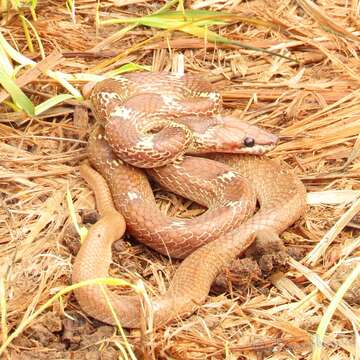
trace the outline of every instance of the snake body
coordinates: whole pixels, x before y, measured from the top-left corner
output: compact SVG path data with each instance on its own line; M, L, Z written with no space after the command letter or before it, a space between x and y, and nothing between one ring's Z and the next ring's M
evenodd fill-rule
M207 207L208 211L198 217L190 219L179 219L167 216L158 209L155 200L150 184L146 175L143 171L118 160L116 156L102 136L95 133L89 142L88 153L91 164L104 176L110 187L117 210L125 217L127 229L136 239L164 255L176 258L184 258L201 246L217 238L221 235L233 229L254 212L256 201L254 192L246 179L231 167L209 159L191 157L186 156L180 161L152 171L152 175L164 186ZM203 168L208 169L204 174Z
M200 203L205 199L204 204L210 209L198 233L192 232L191 227L195 227L196 221L185 224L182 220L163 236L157 236L157 224L162 229L169 229L169 219L160 216L156 209L151 189L143 172L124 163L116 157L128 161L130 153L130 163L137 163L146 168L154 153L150 151L146 160L141 161L128 150L152 134L135 130L134 141L125 148L117 147L117 142L120 138L118 124L126 122L124 118L119 119L119 107L125 109L134 108L138 113L138 118L145 119L147 110L158 121L163 121L161 114L146 102L138 107L132 101L142 90L144 98L155 99L157 106L167 101L157 96L163 94L162 90L147 96L151 89L145 87L146 80L141 78L138 91L121 99L123 90L116 96L106 95L108 102L102 102L104 93L111 94L115 88L107 79L104 84L95 86L93 93L95 116L100 117L105 129L105 136L96 136L90 141L89 158L94 167L107 179L117 210L124 212L127 225L139 237L160 252L177 257L186 257L177 270L166 293L145 306L141 296L119 296L105 288L105 294L99 286L87 286L75 290L76 298L85 312L106 323L115 324L114 317L108 305L108 299L122 325L126 327L139 327L143 319L152 315L156 325L163 324L179 316L190 313L205 300L214 279L223 268L227 266L257 238L265 239L277 236L301 216L305 208L305 189L301 182L290 172L285 170L275 162L264 157L246 155L250 148L255 154L263 152L263 148L274 143L274 137L254 127L240 123L240 127L228 119L224 121L217 115L215 122L237 130L238 142L226 135L233 133L220 130L219 146L227 152L241 152L246 154L213 154L210 159L204 159L202 170L196 174L199 179L204 174L204 183L208 174L208 184L216 178L226 179L225 183L215 181L215 187L198 190L196 181L190 182L191 170L200 159L182 157L183 152L204 152L203 144L209 140L195 134L201 127L201 117L195 112L189 117L188 110L194 96L200 104L201 112L206 119L209 113L209 99L205 96L205 103L195 95L195 90L178 85L186 96L180 97L182 115L173 117L170 121L185 126L188 132L190 122L194 121L190 143L177 132L175 143L182 145L156 155L156 168L148 171L168 188L182 174L185 180L178 181L181 194L188 195ZM123 234L122 217L115 209L106 186L97 173L88 167L83 167L82 174L94 190L102 218L92 229L81 248L74 263L73 282L106 276L111 259L111 244ZM234 219L236 225L222 228L221 217L231 219L235 213L229 202L246 204L244 212L238 205L236 215L248 220L242 224ZM252 217L247 219L254 207L253 191L248 187L249 182L260 204L260 210ZM217 206L223 210L211 212L213 194L218 197ZM213 222L220 226L220 230L214 230L211 237L206 232ZM151 142L163 141L163 128ZM214 134L211 134L210 152L214 151ZM244 140L249 139L250 132L254 141L249 147ZM166 91L176 97L180 89ZM238 198L239 186L244 192L244 198ZM117 156L112 153L108 143L110 137L110 144ZM191 86L195 87L196 81L192 78ZM170 159L173 163L161 167ZM212 104L211 108L215 109L219 106ZM175 124L174 129L183 129ZM167 87L172 85L164 80ZM158 127L154 121L151 126ZM219 183L226 186L218 187ZM159 80L154 77L154 83Z
M251 244L254 238L277 236L301 216L305 209L305 190L303 185L291 172L287 172L272 160L246 155L230 155L225 157L215 157L219 161L224 161L234 166L240 173L248 178L253 185L260 203L260 209L254 216L234 230L199 248L185 259L178 268L171 282L168 290L163 296L153 299L149 311L153 313L155 325L163 324L179 316L183 316L190 313L205 300L214 279L221 270L228 265ZM102 277L106 277L111 260L111 243L117 239L121 234L115 232L113 225L119 222L116 218L107 218L107 220L96 224L96 231L101 237L89 235L77 255L73 271L73 282L82 280ZM141 296L119 296L106 289L107 295L123 327L139 327L142 319L149 314L143 311ZM75 290L76 297L85 312L102 321L111 324L115 324L115 320L110 310L105 296L99 286L88 286Z

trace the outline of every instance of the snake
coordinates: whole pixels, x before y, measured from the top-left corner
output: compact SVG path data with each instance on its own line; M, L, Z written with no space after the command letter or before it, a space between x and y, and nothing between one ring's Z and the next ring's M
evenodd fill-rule
M86 165L82 166L81 173L94 191L101 218L90 230L76 257L71 278L74 283L90 279L106 277L111 261L111 244L121 237L126 227L147 240L153 248L167 255L184 259L176 271L165 293L148 301L146 297L139 295L119 295L107 289L92 284L75 289L76 299L84 311L95 318L109 324L116 324L118 319L123 327L138 328L150 317L156 327L192 313L207 299L212 282L224 267L228 266L257 239L266 240L277 238L305 212L305 187L293 172L261 154L274 145L275 137L260 129L225 117L226 122L215 112L219 110L218 97L206 82L196 89L196 76L183 77L155 74L144 76L138 73L138 78L129 75L125 80L103 80L92 89L93 109L95 116L105 128L91 137L88 150L90 163L97 171ZM180 193L191 198L188 191L199 192L192 198L200 202L214 194L226 201L222 211L232 207L229 202L241 203L246 206L240 215L242 221L231 227L221 228L214 236L194 237L192 232L168 231L166 237L155 237L155 245L151 244L152 237L156 232L157 225L165 222L164 228L169 228L168 219L162 220L153 206L155 202L145 172L133 165L142 167L167 188L182 174L184 179L178 182L183 189ZM190 186L189 175L196 164L201 169L194 178L201 178L201 173L211 182L216 177L215 187L202 193L195 180ZM137 133L123 145L117 145L122 136L119 124L128 121L126 133L131 130ZM132 114L144 124L147 112L151 115L146 132L137 127L127 115ZM158 144L156 151L152 149L144 161L135 152L146 152L148 144ZM215 215L210 210L202 228L205 233ZM175 129L169 149L165 150L164 136L168 137L171 130ZM195 225L174 219L175 228L180 229ZM139 83L137 91L123 90L130 82ZM219 147L215 143L217 134L212 130L215 124L220 131ZM236 129L237 142L230 134L226 127ZM206 154L206 159L183 154L195 154L198 148L200 154ZM260 207L253 217L254 198L258 201ZM165 124L163 119L169 114L171 125ZM211 135L206 139L201 137L209 128ZM149 164L152 160L156 166L150 170ZM242 198L238 196L239 189L245 193ZM219 148L223 150L228 154L218 153ZM178 108L178 115L170 114ZM176 106L168 97L174 97ZM231 186L217 187L219 183ZM210 208L212 199L205 204ZM130 203L132 210L125 212ZM163 123L157 126L156 118ZM205 161L200 166L195 161ZM221 211L216 215L221 219ZM190 135L184 135L190 129ZM236 180L233 187L232 178Z
M91 94L94 115L103 130L90 138L88 149L89 158L94 167L98 169L110 185L116 206L125 218L128 232L138 240L160 253L175 258L185 258L197 248L217 238L222 234L233 229L254 212L256 201L254 192L247 180L231 167L209 159L183 155L183 150L188 154L193 154L233 152L260 154L273 148L277 141L277 137L259 128L240 121L234 117L219 114L221 97L209 83L194 75L188 74L181 77L167 73L135 73L96 83ZM199 217L191 219L175 219L164 215L157 207L147 175L151 176L158 183L165 188L206 207L208 211ZM172 137L169 145L166 141L170 134L161 132L166 123L184 126L190 133L193 140L191 144L184 143L179 152L174 151ZM160 129L155 141L151 132L143 129ZM155 148L148 153L144 144L152 143ZM129 155L134 153L135 148L139 153L137 159ZM157 143L161 143L162 151L154 152L158 148ZM146 153L145 159L140 162L139 156ZM165 161L171 159L170 163L160 166ZM156 155L156 161L150 157ZM176 140L179 144L181 136ZM140 168L146 169L146 174ZM151 164L156 166L149 169ZM165 146L167 146L164 160Z

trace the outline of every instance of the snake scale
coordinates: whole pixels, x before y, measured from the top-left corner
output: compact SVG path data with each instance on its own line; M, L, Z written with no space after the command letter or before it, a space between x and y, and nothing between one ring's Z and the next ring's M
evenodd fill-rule
M181 76L165 73L136 73L100 82L90 89L94 115L103 128L93 133L89 142L88 152L90 162L98 172L86 165L81 166L81 173L94 191L101 218L90 230L75 260L72 277L74 282L107 276L111 258L111 244L123 235L125 228L139 240L158 251L172 257L185 258L176 271L167 292L146 305L140 296L121 296L95 285L75 289L76 298L85 312L106 323L115 324L115 319L108 304L110 302L122 326L131 328L138 327L151 315L156 326L166 323L177 317L192 313L206 299L212 282L222 269L227 266L257 238L263 240L275 238L301 216L305 209L305 187L292 172L283 168L275 161L259 156L273 147L278 138L260 129L241 122L230 116L220 116L221 98L209 83L194 75ZM157 210L149 182L144 170L138 167L145 168L148 174L166 188L206 206L208 210L196 219L171 219ZM195 155L206 154L206 158L184 155L185 153ZM257 198L260 208L253 216Z

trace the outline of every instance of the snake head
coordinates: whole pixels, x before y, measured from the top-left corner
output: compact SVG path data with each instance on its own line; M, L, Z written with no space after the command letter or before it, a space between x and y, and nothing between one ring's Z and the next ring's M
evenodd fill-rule
M269 151L274 148L278 141L278 137L256 126L241 121L233 116L223 116L219 115L211 117L196 119L197 118L186 119L182 121L192 130L194 138L194 143L189 153L195 154L204 153L229 153L261 155Z
M232 116L222 117L223 123L218 130L219 145L222 149L222 152L239 153L243 153L257 155L263 154L273 149L278 141L278 137L263 129L245 122L240 121L236 118Z

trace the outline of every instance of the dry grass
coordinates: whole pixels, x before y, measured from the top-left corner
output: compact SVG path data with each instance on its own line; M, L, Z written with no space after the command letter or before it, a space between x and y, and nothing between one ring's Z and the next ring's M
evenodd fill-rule
M241 48L233 44L218 44L184 33L127 25L98 26L96 19L144 15L157 10L164 3L140 0L103 0L98 9L96 0L77 0L73 12L66 8L65 1L39 1L36 11L37 21L32 21L27 9L20 10L34 25L48 59L41 61L41 47L29 28L35 50L31 53L19 12L12 10L3 14L1 31L9 43L37 63L37 67L19 69L16 82L36 105L65 91L56 78L49 76L48 70L58 70L65 74L101 74L131 63L147 67L155 71L175 68L182 53L186 71L204 74L222 91L227 111L234 111L244 120L265 127L281 136L282 142L270 155L288 163L305 183L309 192L309 207L305 217L282 235L289 249L306 253L305 259L290 260L290 269L286 274L278 273L245 289L233 289L232 294L212 295L196 314L156 332L144 340L138 331L127 332L127 338L135 352L148 359L359 359L359 328L360 322L359 277L360 241L359 230L348 226L352 218L360 209L360 122L359 1L263 0L246 1L228 0L190 0L185 3L186 8L226 11L257 21L253 24L235 21L211 29L235 41L268 49L298 60L298 62ZM56 359L101 359L131 358L121 335L113 328L86 318L70 292L59 298L37 317L31 315L70 282L71 266L79 239L73 229L66 200L66 191L70 189L75 209L94 209L93 195L79 175L79 165L86 157L87 134L94 119L88 117L81 99L72 98L57 104L34 118L7 102L0 106L0 275L1 341L4 345L17 328L20 334L2 350L3 359L51 358ZM118 242L115 247L112 275L133 281L140 275L149 291L163 292L177 264L152 252L141 245ZM171 214L190 214L189 204L169 194L158 192L159 205ZM77 90L86 80L70 80ZM329 285L343 285L336 295ZM0 100L6 100L7 92L0 92Z

